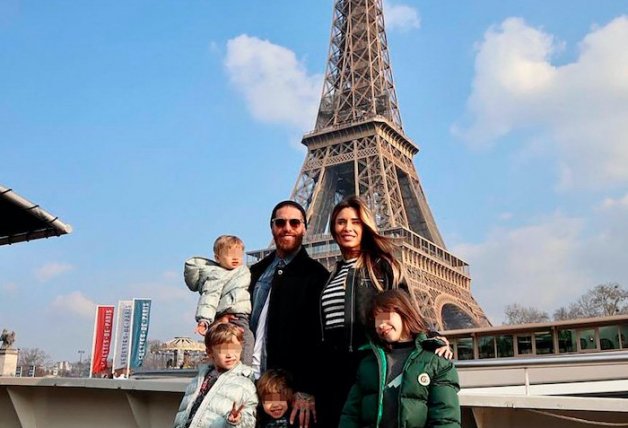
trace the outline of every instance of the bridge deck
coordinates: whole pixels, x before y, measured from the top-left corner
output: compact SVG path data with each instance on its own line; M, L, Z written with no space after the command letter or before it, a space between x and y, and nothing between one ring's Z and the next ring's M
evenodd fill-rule
M628 426L628 352L609 355L597 355L510 360L504 360L457 362L463 389L459 395L463 413L463 426L471 428L497 427L501 428L546 427ZM183 392L193 373L188 371L172 371L159 375L146 373L144 378L124 380L61 378L0 378L0 428L17 427L29 428L42 427L170 427Z

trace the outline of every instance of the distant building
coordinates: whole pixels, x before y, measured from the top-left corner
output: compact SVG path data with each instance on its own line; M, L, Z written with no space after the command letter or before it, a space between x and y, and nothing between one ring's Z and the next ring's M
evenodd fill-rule
M60 361L55 363L52 367L49 373L53 376L65 376L72 371L73 365L68 361Z

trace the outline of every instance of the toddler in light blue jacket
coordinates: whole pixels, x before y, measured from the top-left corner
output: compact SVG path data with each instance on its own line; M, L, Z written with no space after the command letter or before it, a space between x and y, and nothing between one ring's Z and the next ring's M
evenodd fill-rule
M215 261L201 257L192 257L185 262L184 277L186 284L190 290L200 294L196 314L197 325L196 330L200 335L205 335L209 325L216 320L227 321L240 327L243 332L243 343L242 360L244 364L251 366L254 342L254 337L249 327L249 318L251 311L251 301L248 289L250 282L250 273L247 267L243 264L244 250L244 243L238 237L230 235L222 235L215 240L214 247Z

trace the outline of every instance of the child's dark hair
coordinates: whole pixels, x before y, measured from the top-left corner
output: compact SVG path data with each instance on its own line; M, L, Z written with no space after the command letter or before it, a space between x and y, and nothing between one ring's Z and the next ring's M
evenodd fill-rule
M401 318L403 323L403 327L414 337L419 334L427 331L427 326L423 318L411 302L410 297L406 291L399 289L393 289L378 294L374 297L368 319L368 330L373 340L379 344L386 347L390 347L390 344L381 340L377 334L375 328L375 318L378 313L393 312L397 313Z
M215 322L210 325L204 338L205 346L210 350L215 346L226 343L231 343L234 336L240 344L243 343L243 331L234 324Z
M266 400L264 398L271 394L278 394L281 398L282 402L284 400L291 403L294 391L292 385L292 377L288 372L282 369L270 369L263 373L256 384L258 395L261 403Z

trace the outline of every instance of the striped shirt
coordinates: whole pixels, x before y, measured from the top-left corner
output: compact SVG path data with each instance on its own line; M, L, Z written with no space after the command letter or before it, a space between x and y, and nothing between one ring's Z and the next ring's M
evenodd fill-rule
M326 330L343 327L345 319L345 285L347 276L349 269L355 266L357 259L343 261L335 276L332 278L323 291L321 299L321 303L324 321L324 327Z

